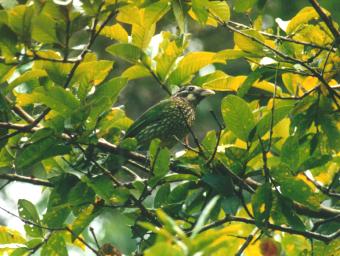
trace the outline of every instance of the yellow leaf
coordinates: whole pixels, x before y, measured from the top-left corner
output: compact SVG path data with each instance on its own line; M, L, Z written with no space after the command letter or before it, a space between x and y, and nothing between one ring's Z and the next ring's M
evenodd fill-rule
M302 83L302 87L304 91L308 91L312 89L316 86L317 86L319 82L318 78L310 76L309 76L305 78Z
M300 88L305 78L300 75L291 73L285 73L282 75L282 79L285 86L289 92L293 95L301 96L304 93L302 93Z
M125 77L129 79L127 80L132 80L144 77L151 76L150 72L146 67L142 65L137 64L135 65L134 65L125 70L122 74L122 77Z
M120 8L117 16L116 19L121 22L129 24L140 24L142 20L140 11L136 6L132 5L128 5Z
M237 91L238 89L243 83L246 79L246 76L239 76L233 77L229 76L225 76L225 77L218 78L216 79L203 84L202 88L210 89L218 91Z
M242 30L242 34L235 32L234 33L234 41L236 46L244 51L249 52L254 54L259 53L261 53L263 49L263 45L261 45L261 43L265 44L265 39L261 34L256 31L251 29L246 29L248 30Z
M311 20L314 19L318 19L319 17L318 13L317 13L313 7L305 7L296 14L290 21L287 27L286 32L289 34L293 32L302 25L307 23ZM326 11L327 15L329 15L329 12L324 9L322 10Z
M127 43L128 41L128 34L124 28L118 23L117 24L110 26L105 26L101 32L101 35L103 35L111 39L113 39L123 43Z
M8 227L4 226L0 226L0 244L13 244L11 243L20 244L25 243L26 241L22 235L17 231Z
M170 75L168 80L169 84L175 84L179 85L189 81L190 79L192 74L196 73L198 71L202 68L210 64L215 63L225 63L225 61L218 58L216 58L216 53L212 52L191 52L182 58L182 59L177 66L177 67Z

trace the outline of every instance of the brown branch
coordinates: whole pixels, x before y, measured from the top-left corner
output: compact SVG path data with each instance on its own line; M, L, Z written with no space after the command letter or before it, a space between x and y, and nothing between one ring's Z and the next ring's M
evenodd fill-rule
M295 40L291 38L290 37L277 35L262 31L257 31L261 34L272 39L275 39L289 42L306 46L322 50L324 50L336 52L336 49L333 49L333 47L330 47L322 46L307 42ZM252 29L252 28L243 24L232 21L228 21L228 23L230 23L234 25L235 26L246 29Z
M319 15L321 18L326 24L328 28L329 28L335 39L335 41L337 41L340 35L339 31L335 28L332 22L331 17L326 14L320 5L317 1L318 0L309 0L309 1L313 7Z
M137 162L146 163L149 161L146 156L137 152L125 150L120 148L116 145L112 144L108 142L101 138L97 143L92 145L103 151L114 154L120 154L128 159L133 160ZM316 210L309 209L309 208L294 201L293 208L297 213L311 217L318 218L330 218L340 214L340 210L328 207L322 206L322 205ZM219 165L215 168L221 168L221 170L229 174L238 183L249 192L254 193L254 192L258 186L262 184L250 178L243 179L234 173L228 168L221 163ZM197 176L197 174L190 172L181 166L177 166L175 161L170 166L171 171L178 173L188 173ZM62 134L60 137L66 141L71 142L71 138L66 134ZM33 127L31 131L35 131L41 128Z
M297 230L290 227L286 227L269 223L268 223L267 227L270 229L288 233L291 234L299 235L303 236L307 238L319 240L328 243L340 236L340 230L330 235L325 235L311 231ZM243 223L255 225L255 221L256 220L242 217L233 216L229 215L231 216L227 216L223 219L218 221L216 221L202 228L200 232L202 232L208 230L212 228L219 227L228 222L241 222Z
M323 193L328 196L331 197L333 197L337 199L340 199L340 194L338 193L334 193L336 192L329 191L329 189L325 187L318 183L319 182L315 180L307 175L305 174L307 173L303 173L303 174L307 179L309 181L318 189Z
M54 187L54 184L50 182L47 180L40 179L38 178L25 176L14 174L0 174L0 179L2 179L10 181L15 181L32 184L33 185L37 185L49 187Z
M249 235L244 243L235 255L236 256L241 256L243 252L250 244L254 237L258 231L260 229L256 228L249 234Z

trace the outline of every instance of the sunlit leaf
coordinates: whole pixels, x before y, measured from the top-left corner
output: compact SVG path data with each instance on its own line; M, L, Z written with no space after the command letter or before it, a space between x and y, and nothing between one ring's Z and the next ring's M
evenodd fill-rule
M248 104L242 99L238 97L233 95L229 95L222 100L221 110L227 129L231 130L235 135L244 141L247 141L249 135L251 131L255 126L255 122L254 117L250 108Z
M234 41L236 46L242 50L254 54L261 54L262 51L264 46L261 44L264 44L265 40L263 36L258 32L254 30L241 30L243 34L235 32L234 33Z
M139 48L138 47L131 44L125 44L121 43L123 44L114 44L105 49L107 50L106 51L113 55L121 58L128 61L133 62L137 62L145 55L143 51Z
M111 26L107 26L102 29L101 34L113 40L116 40L122 43L128 43L128 34L124 28L123 26L118 23L116 24Z

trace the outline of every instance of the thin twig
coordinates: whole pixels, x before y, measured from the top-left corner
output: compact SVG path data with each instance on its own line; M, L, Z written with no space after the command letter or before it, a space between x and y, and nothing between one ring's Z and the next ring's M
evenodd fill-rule
M286 36L282 36L268 33L268 32L261 31L257 31L261 34L272 39L275 39L289 42L306 46L322 50L328 50L326 51L332 50L330 51L336 52L336 49L334 49L330 47L322 46L307 42L301 41L296 40ZM235 26L246 29L250 29L252 28L243 24L232 21L229 21L227 22Z
M100 249L100 245L99 244L96 236L93 228L91 226L89 229L92 235L98 249L99 250Z
M258 231L260 229L256 228L250 233L246 240L242 245L240 249L239 249L235 255L236 256L241 256L244 251L250 244L254 237Z
M290 227L287 227L268 223L268 228L274 230L285 232L290 234L294 234L303 236L307 238L311 238L322 241L327 243L339 237L340 233L340 230L329 235L325 235L318 233L309 231L301 230L297 230ZM234 216L228 215L230 216L226 216L223 220L216 221L203 227L200 232L202 232L208 230L212 228L219 227L228 222L239 222L256 225L255 224L255 220L247 218Z

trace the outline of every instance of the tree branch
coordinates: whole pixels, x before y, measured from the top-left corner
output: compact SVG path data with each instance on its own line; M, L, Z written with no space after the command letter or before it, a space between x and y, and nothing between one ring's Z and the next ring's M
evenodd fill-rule
M33 185L37 185L49 187L54 187L54 184L50 182L47 180L40 179L38 178L25 176L14 174L0 174L0 179L2 179L10 181L15 181L32 184Z
M337 41L340 35L339 31L335 28L332 22L331 17L327 16L327 15L322 9L320 5L317 1L318 0L309 0L309 1L313 7L319 15L321 18L326 24L328 28L329 28L335 39L335 41Z
M325 235L318 233L309 231L297 230L290 227L286 227L269 223L268 223L267 227L270 229L288 233L291 234L300 235L305 237L322 241L326 243L328 243L340 236L340 230L330 235ZM202 228L200 232L202 232L212 228L218 227L228 222L239 222L256 225L255 224L255 220L247 218L234 216L226 216L224 219L214 222Z

